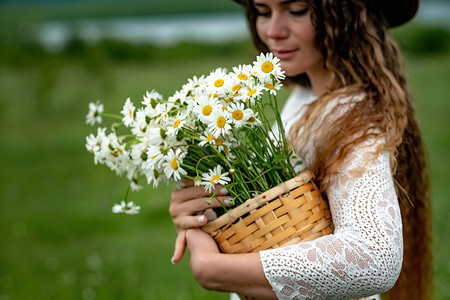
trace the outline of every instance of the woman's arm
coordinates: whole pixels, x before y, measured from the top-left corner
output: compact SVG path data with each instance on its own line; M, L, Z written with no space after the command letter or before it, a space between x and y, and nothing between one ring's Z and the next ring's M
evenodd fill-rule
M206 233L198 229L188 229L186 235L187 243L191 256L190 261L192 272L198 283L206 289L225 292L234 292L250 296L267 299L277 299L275 294L265 276L263 270L258 253L238 254L226 254L220 253L215 241Z
M353 299L382 293L392 288L400 273L403 255L402 224L399 206L390 168L389 155L386 151L376 155L377 142L371 140L361 144L352 152L339 170L338 174L334 175L327 190L327 197L329 201L335 227L334 234L322 237L313 241L271 250L261 251L260 255L265 275L280 299Z

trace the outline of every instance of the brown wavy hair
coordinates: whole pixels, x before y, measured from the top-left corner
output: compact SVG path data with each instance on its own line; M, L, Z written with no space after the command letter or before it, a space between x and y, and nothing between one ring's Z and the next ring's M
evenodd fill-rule
M386 151L390 153L391 166L402 215L404 244L404 256L401 274L394 287L385 296L392 300L415 299L431 299L433 291L433 281L431 243L431 215L429 185L429 177L423 142L411 99L402 70L400 53L395 43L388 34L388 22L376 5L377 1L361 0L307 0L311 13L311 19L316 31L316 46L322 53L324 60L324 66L333 76L327 92L308 106L303 118L293 125L288 139L294 145L298 145L298 141L306 135L312 134L314 121L318 119L332 100L342 96L365 95L365 99L345 108L339 118L333 120L333 126L328 126L320 132L320 139L315 139L315 153L310 167L321 187L322 191L326 191L329 175L334 174L355 146L370 138L381 139L385 141L378 146L377 152ZM267 52L267 48L257 35L256 26L257 12L252 1L244 1L253 41L258 51ZM311 85L305 73L287 79L288 82L307 86ZM303 128L302 137L297 134Z

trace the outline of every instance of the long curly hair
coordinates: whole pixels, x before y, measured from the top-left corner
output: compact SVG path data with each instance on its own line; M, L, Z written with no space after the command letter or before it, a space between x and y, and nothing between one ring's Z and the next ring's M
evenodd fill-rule
M376 6L377 1L361 0L308 0L312 23L316 31L316 47L323 54L325 68L333 76L327 92L306 108L303 118L293 125L289 137L290 142L296 146L301 137L297 134L302 127L302 136L312 134L314 120L318 119L332 100L342 96L365 95L365 99L345 109L327 130L321 130L319 139L315 140L315 152L310 167L321 187L322 191L326 191L329 175L335 173L355 146L370 138L383 139L376 152L386 151L390 153L392 173L396 186L403 221L404 255L402 271L395 285L385 296L392 300L415 299L431 299L433 291L433 281L431 243L431 214L428 170L422 138L405 78L402 72L402 62L398 48L387 32L389 25L383 14ZM252 1L244 1L253 41L258 51L267 52L267 47L259 38L256 29L257 13ZM294 77L288 78L288 82L310 86L306 73Z

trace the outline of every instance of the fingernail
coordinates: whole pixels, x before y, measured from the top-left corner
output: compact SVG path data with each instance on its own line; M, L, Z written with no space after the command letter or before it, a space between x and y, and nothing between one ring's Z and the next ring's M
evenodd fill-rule
M224 204L227 205L232 205L230 204L234 203L233 198L228 198L224 200Z
M171 259L171 263L174 264L175 264L174 258L172 257Z
M221 188L223 189L220 189L218 193L221 194L225 194L223 195L228 194L228 190L225 188Z
M199 217L198 218L198 223L202 224L203 222L204 224L205 216L201 216Z

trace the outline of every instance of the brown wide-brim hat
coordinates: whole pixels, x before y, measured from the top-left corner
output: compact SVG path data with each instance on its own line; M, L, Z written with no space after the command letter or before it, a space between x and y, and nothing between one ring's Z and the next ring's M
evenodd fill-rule
M420 0L366 0L369 1L376 1L376 4L381 10L385 16L388 22L390 27L395 27L403 24L411 20L416 14L418 10ZM240 4L245 4L248 0L233 0Z

